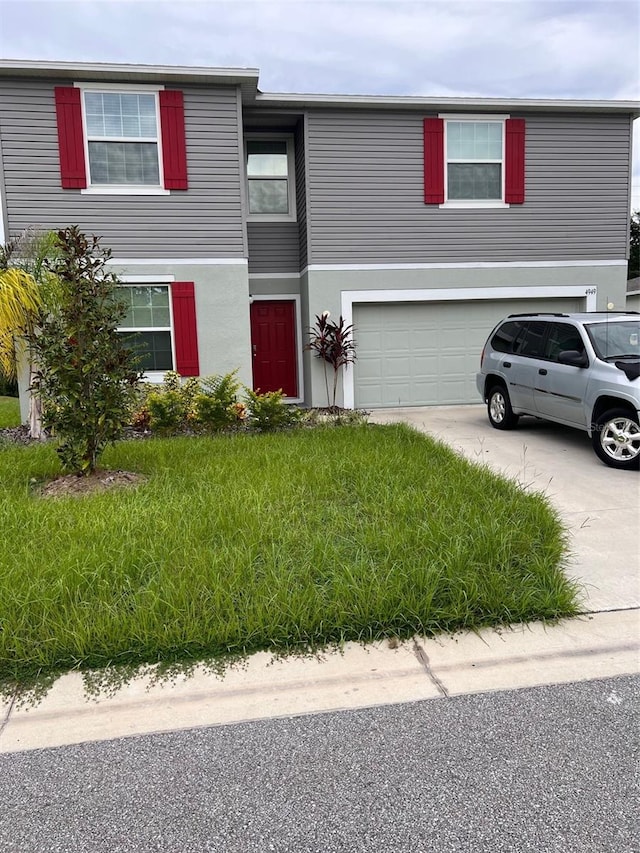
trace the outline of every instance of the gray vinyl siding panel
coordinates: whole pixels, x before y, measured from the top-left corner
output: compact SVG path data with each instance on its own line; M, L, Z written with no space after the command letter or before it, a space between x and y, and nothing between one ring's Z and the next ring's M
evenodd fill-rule
M294 141L295 151L296 207L297 211L299 242L299 269L303 269L307 264L307 254L308 250L307 237L306 192L305 157L305 117L297 125Z
M10 234L17 235L29 226L50 229L76 224L84 231L101 235L103 246L111 249L115 257L183 258L196 257L242 258L244 254L241 202L240 135L235 87L180 87L184 94L189 189L156 196L83 194L78 190L63 190L60 181L54 90L54 85L69 85L65 82L1 79L0 84L0 134L5 175L5 188Z
M500 209L446 209L424 204L423 114L396 112L318 110L308 113L308 200L312 225L309 263L412 263L624 259L627 253L628 201L630 174L630 117L616 114L517 114L526 119L526 204Z
M249 254L248 268L250 273L287 273L299 271L299 250L298 223L294 222L248 222L247 227Z
M248 267L250 273L297 273L306 264L307 250L306 225L305 170L304 130L302 120L296 124L294 135L294 165L296 208L296 222L262 222L256 221L247 223L248 247ZM282 129L271 125L268 131L276 133ZM287 129L281 132L291 132Z

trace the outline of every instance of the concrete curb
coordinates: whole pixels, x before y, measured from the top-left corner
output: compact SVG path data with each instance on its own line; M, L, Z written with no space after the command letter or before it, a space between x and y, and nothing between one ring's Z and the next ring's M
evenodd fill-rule
M418 638L391 648L389 643L347 644L343 650L320 657L275 659L265 652L251 656L244 665L228 670L222 678L198 666L190 676L179 676L171 683L154 683L148 672L136 677L111 696L86 697L82 676L76 672L61 677L38 705L31 707L8 702L0 706L0 753L6 753L197 727L434 699L445 699L459 695L640 673L640 610L631 610L590 614L552 626L538 624L427 639Z

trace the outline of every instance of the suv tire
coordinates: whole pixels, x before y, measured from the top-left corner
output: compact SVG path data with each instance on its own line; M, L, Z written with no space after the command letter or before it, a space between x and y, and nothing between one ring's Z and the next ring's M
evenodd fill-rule
M489 421L494 428L504 430L512 429L516 427L520 416L513 413L508 393L505 386L500 384L492 387L487 398L487 408Z
M607 411L600 415L594 423L592 430L592 442L594 451L601 460L610 467L621 469L637 469L640 465L640 428L637 418L628 410L624 408L615 408Z

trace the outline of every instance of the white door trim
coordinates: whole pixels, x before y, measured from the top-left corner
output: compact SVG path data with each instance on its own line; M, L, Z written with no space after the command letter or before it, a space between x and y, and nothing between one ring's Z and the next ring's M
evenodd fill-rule
M435 289L383 290L373 290L341 291L341 312L346 324L353 325L353 305L363 303L388 303L411 302L456 301L509 299L554 298L562 297L571 298L585 297L587 311L596 311L597 287L593 285L567 285L563 286L541 286ZM343 378L344 399L343 404L345 408L353 408L355 401L354 366L350 364L345 366Z

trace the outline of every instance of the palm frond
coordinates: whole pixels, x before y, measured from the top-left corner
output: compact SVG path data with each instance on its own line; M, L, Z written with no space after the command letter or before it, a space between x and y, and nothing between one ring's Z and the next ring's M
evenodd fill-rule
M41 303L37 283L31 275L19 269L11 268L0 272L0 372L9 378L16 377L16 362L15 339L32 332Z

